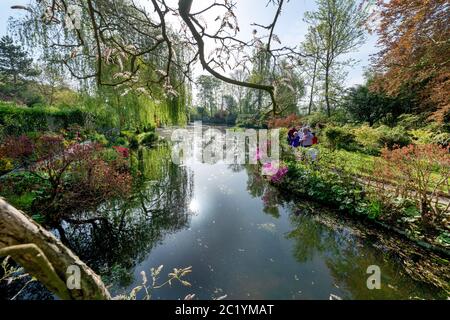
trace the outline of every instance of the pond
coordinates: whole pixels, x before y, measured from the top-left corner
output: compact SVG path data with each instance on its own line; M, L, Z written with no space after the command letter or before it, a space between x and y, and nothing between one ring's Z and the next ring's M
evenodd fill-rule
M109 203L100 209L109 218L102 223L80 226L66 226L71 248L109 282L115 283L111 290L113 294L125 293L142 283L141 270L150 275L150 269L164 265L159 282L163 282L173 268L192 266L192 273L185 278L193 285L188 288L177 283L154 291L152 299L182 299L188 294L195 294L196 299L212 299L225 296L229 299L378 299L447 298L445 290L439 288L439 283L448 281L449 272L448 261L418 248L393 235L383 234L378 230L372 233L364 233L367 226L337 216L329 209L318 208L309 203L282 197L260 175L257 166L248 165L206 164L191 158L182 165L171 163L171 145L163 145L153 149L141 149L134 154L131 160L134 168L141 178L132 198L126 203ZM367 283L369 266L379 266L381 273L381 289L368 290Z

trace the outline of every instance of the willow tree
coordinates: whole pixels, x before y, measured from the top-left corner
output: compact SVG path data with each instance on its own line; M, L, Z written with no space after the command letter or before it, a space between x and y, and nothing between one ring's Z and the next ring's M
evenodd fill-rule
M144 5L139 5L135 1L79 0L49 0L37 1L29 7L15 6L27 10L27 16L22 23L23 37L28 39L40 37L48 50L60 52L60 61L74 78L86 81L93 81L99 85L108 86L124 86L152 96L152 88L159 84L167 95L176 96L180 90L173 81L173 74L183 75L183 81L190 80L192 66L197 63L205 70L216 78L231 84L264 91L270 96L271 109L274 114L280 113L275 94L277 83L269 79L257 82L236 79L226 75L226 70L232 70L251 63L247 53L257 48L263 48L268 61L275 65L280 57L289 58L299 54L294 48L281 45L274 45L278 38L274 31L286 0L269 0L275 11L273 20L268 24L259 24L255 22L255 27L264 31L248 40L238 38L239 26L234 10L236 2L228 0L216 1L200 10L192 12L193 0L179 0L178 5L171 5L167 0L151 0ZM158 76L141 79L142 64L151 64ZM207 27L203 17L220 12L216 19L217 28ZM207 52L206 41L214 42L215 46L212 52ZM116 68L111 78L106 71L109 64ZM178 23L167 23L171 19L176 19ZM183 52L183 56L180 60L179 52ZM178 30L172 29L176 25Z
M41 57L40 59L56 66L62 66L60 73L66 77L78 80L80 89L88 95L103 97L107 103L112 104L112 110L129 106L126 102L131 99L142 101L138 106L142 109L156 105L167 114L166 118L172 122L185 119L185 110L190 100L190 88L184 80L190 76L190 71L183 67L191 57L190 49L181 44L177 46L166 46L162 34L169 36L177 42L181 41L176 32L167 26L162 30L161 24L156 21L157 17L150 16L144 9L133 5L128 1L121 0L112 2L103 0L77 1L54 0L56 1L37 1L28 7L14 6L26 10L26 17L13 21L11 28L19 39ZM135 110L127 110L132 114L136 114ZM171 61L170 66L166 66L167 60ZM142 96L153 101L145 101Z

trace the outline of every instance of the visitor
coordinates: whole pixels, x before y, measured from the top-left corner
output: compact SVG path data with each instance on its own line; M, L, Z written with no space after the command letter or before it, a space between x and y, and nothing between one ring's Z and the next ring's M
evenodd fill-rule
M297 132L297 130L295 126L291 128L288 132L288 137L287 139L289 146L291 143L295 132Z
M298 132L296 131L295 131L292 138L290 143L289 145L295 148L299 147L301 144L300 136Z
M302 146L305 147L309 147L313 145L313 140L314 136L309 129L310 128L303 128L302 133L303 133L300 140Z
M313 145L318 144L318 139L315 133L314 132L312 133L313 135L312 143Z

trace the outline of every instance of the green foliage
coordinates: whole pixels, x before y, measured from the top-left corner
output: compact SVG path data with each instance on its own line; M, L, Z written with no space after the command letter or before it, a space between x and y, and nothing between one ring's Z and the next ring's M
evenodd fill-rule
M10 159L4 158L0 158L0 175L10 171L14 168L13 161Z
M361 85L349 89L345 97L344 97L342 106L351 118L357 122L367 122L371 126L378 122L393 125L399 116L404 112L409 111L411 102L409 100L402 97L390 97L382 93L374 92L370 91L367 85ZM409 119L403 118L404 121L413 120Z
M330 148L334 150L337 149L353 150L356 148L355 137L352 133L350 129L345 127L337 127L329 126L324 130L324 134L326 141Z
M426 120L427 116L424 114L420 115L416 114L407 114L407 113L400 115L397 119L397 125L403 127L408 130L422 128L427 125L426 124Z
M307 124L311 127L313 128L326 126L331 120L325 113L321 112L316 112L309 115L301 117L301 122Z
M445 131L444 126L435 123L433 123L419 129L413 129L409 131L415 144L436 144L445 147L450 145L450 132Z
M15 105L0 102L0 123L4 128L3 135L15 135L17 136L28 132L39 131L56 131L64 128L68 128L70 125L77 124L83 127L87 114L78 109L60 109L52 107L35 107L37 108L22 107Z
M374 201L370 201L367 207L367 216L371 219L378 219L383 213L383 206L382 202L377 200L372 200Z
M24 80L25 78L36 75L39 73L32 68L32 58L29 58L27 53L20 45L15 45L13 39L8 36L3 36L0 40L0 80L11 83L17 90L19 82Z
M15 195L17 194L7 196L7 199L11 205L25 212L30 212L33 202L36 198L36 194L33 192L30 192L19 195Z
M139 146L139 141L137 137L137 136L134 135L129 138L128 143L130 149L137 149Z
M114 145L123 146L128 146L128 139L124 137L119 137L121 136L117 137L112 141Z
M380 135L379 142L384 148L384 146L392 150L395 146L400 147L407 146L413 142L405 128L399 126L392 128L384 125L376 128Z
M156 133L154 132L145 132L147 133L143 133L137 136L137 141L138 139L139 144L143 145L150 146L154 145L158 140L158 137Z
M381 146L380 142L382 137L382 133L378 130L374 128L367 125L363 125L355 128L351 131L355 137L356 142L361 146L361 151L368 154L375 155L379 155L380 153Z
M108 139L106 138L104 134L100 134L100 133L95 132L91 134L90 133L89 137L88 137L90 141L96 142L104 146L108 145L109 143Z
M239 114L237 117L236 121L236 125L237 127L250 128L265 128L267 127L265 123L260 117L256 115L244 114Z
M289 190L295 190L294 193L324 204L330 205L341 211L357 214L367 214L367 201L364 197L364 187L358 183L348 175L342 172L334 172L330 170L322 170L318 167L310 166L299 163L291 162L288 165L288 173L282 183L282 188Z

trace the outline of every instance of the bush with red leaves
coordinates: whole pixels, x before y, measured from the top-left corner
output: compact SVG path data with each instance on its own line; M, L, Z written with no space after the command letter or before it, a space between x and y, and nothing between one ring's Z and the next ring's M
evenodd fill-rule
M290 128L294 126L301 126L300 120L298 116L295 114L291 114L286 117L269 119L268 123L268 127L271 128Z
M382 150L382 156L376 163L375 169L376 175L380 181L378 188L380 193L385 192L406 199L414 199L419 206L422 214L423 222L430 223L437 222L437 220L442 219L442 215L449 212L450 207L450 203L441 203L440 198L443 192L448 194L450 177L450 159L449 148L443 148L438 145L429 144L427 145L410 145L406 147L390 150L386 148Z
M34 149L34 145L32 141L26 135L22 135L18 137L10 136L6 137L3 143L0 147L0 158L7 158L22 162L26 161L33 153Z

